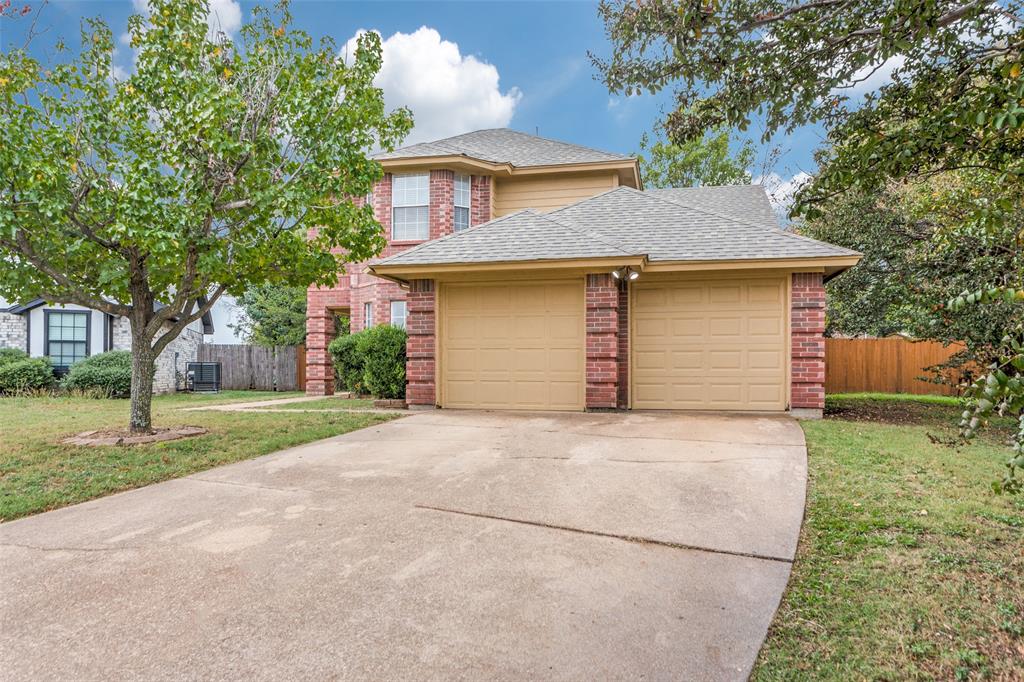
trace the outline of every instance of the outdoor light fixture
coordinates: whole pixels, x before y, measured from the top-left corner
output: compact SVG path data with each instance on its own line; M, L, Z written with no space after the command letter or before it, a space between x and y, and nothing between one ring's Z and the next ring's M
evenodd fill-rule
M639 275L639 271L634 270L630 265L616 270L611 273L614 278L620 280L632 281L638 279Z

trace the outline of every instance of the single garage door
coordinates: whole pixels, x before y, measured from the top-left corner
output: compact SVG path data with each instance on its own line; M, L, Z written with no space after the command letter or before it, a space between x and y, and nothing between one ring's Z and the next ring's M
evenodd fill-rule
M786 278L767 277L735 279L687 279L638 281L633 285L632 334L632 406L637 409L691 409L765 411L784 410L786 406L787 334Z
M582 279L508 284L444 284L441 289L441 400L443 406L453 408L580 410L584 408L585 364L584 288Z

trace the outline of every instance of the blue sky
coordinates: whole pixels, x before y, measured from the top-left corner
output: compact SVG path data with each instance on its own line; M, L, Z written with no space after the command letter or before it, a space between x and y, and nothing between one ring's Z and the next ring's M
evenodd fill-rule
M596 78L587 50L603 56L611 53L594 2L341 2L292 0L295 25L316 37L329 35L342 47L361 30L378 30L385 44L384 67L378 81L390 106L407 105L412 109L417 123L409 142L435 139L479 128L504 126L609 151L635 153L641 134L651 129L670 100L669 94L624 98L611 95ZM46 31L33 41L32 51L45 61L60 37L75 50L82 18L98 16L104 18L117 37L125 32L128 16L144 6L144 0L53 0L41 11L36 28ZM769 183L784 183L800 173L814 170L811 155L819 140L819 131L811 129L774 140L784 154L771 168L757 167L753 173L774 172ZM232 34L254 4L238 0L211 0L218 26ZM0 45L5 49L23 42L28 21L0 19ZM116 58L126 72L132 68L132 51L122 44ZM229 342L231 332L223 322L218 324L218 342Z

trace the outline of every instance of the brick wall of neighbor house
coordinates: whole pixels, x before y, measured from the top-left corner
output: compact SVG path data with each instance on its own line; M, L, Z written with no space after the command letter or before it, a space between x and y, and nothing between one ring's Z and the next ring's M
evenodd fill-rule
M619 323L619 294L615 280L611 274L587 274L585 296L586 306L586 409L614 409L618 403L619 351L618 337Z
M197 321L191 324L169 343L157 358L154 379L154 393L168 393L184 387L183 379L187 363L198 360L198 347L203 343L202 323ZM113 321L112 350L131 350L131 334L129 320L123 317L115 317ZM164 330L168 329L170 325L165 325Z
M8 313L0 313L0 348L13 348L25 351L27 344L27 321L25 316Z
M622 409L629 409L629 369L630 365L629 350L629 318L628 314L629 296L628 283L622 280L619 284L618 297L618 336L617 341L618 355L617 359L618 367L617 408Z
M436 299L435 282L431 280L412 280L407 300L407 329L408 333L406 375L406 400L409 405L418 405L431 406L436 404L436 361L435 357L436 341L436 325L435 321Z
M334 335L334 315L341 314L349 317L352 332L362 331L366 326L364 303L371 303L374 324L390 323L391 301L409 300L408 293L397 284L375 277L367 272L367 266L377 259L364 263L348 264L336 287L327 289L311 288L307 296L307 395L329 395L333 393L333 366L327 348ZM434 239L454 231L454 171L441 169L430 171L429 238ZM387 174L374 185L372 196L375 215L382 228L388 243L379 258L385 258L415 246L419 242L394 242L392 238L392 174ZM471 176L471 225L478 225L491 219L491 178L487 176Z
M796 273L792 275L791 316L792 352L791 408L820 410L824 408L825 358L825 343L823 335L825 324L825 295L822 273Z

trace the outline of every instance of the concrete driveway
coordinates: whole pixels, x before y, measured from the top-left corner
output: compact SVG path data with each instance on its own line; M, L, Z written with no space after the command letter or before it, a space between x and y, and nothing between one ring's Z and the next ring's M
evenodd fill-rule
M788 579L805 501L806 457L802 430L790 418L667 414L538 414L434 411L196 475L0 525L0 667L6 679L243 678L274 679L742 679L748 675Z

